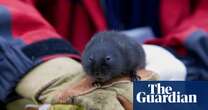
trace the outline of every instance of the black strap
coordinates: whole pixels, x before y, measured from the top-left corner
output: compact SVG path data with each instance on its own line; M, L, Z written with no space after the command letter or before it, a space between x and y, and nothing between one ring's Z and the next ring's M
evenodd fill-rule
M45 56L56 54L61 54L66 53L71 54L75 54L79 55L79 52L74 49L69 42L66 41L62 39L52 38L54 39L49 39L33 43L22 48L22 50L28 58L29 58L34 61L35 60L41 58Z

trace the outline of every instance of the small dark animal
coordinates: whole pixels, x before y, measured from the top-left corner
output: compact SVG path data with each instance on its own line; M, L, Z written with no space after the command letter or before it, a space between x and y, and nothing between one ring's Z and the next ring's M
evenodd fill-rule
M136 70L145 68L145 54L143 49L141 45L127 36L121 33L114 31L107 31L105 32L100 32L94 35L90 41L87 45L83 53L82 58L82 62L84 69L88 75L93 76L91 77L95 78L96 82L100 82L102 83L111 79L118 76L125 74L130 74L131 78L135 78L136 76Z

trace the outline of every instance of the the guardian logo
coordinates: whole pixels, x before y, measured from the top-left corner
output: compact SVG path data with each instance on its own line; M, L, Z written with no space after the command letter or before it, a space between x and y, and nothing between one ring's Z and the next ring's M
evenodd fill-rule
M136 100L140 103L197 103L197 95L195 94L183 94L179 91L174 91L171 86L161 86L161 84L159 83L155 84L148 84L148 89L150 89L150 93L142 92L138 92L136 95Z

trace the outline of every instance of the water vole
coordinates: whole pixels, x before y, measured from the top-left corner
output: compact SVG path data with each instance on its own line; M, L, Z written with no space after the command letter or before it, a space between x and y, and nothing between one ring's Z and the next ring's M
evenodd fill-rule
M124 74L128 74L132 77L135 77L136 72L138 69L142 69L145 68L145 54L143 49L141 45L127 36L121 33L114 31L104 31L106 32L102 32L96 33L88 43L82 55L82 61L83 67L86 73L94 78L98 82L104 82L109 80L113 78Z

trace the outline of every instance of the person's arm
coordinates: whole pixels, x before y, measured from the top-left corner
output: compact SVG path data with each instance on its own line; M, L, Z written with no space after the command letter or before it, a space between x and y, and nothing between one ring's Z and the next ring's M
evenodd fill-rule
M184 20L180 20L180 22L171 27L171 24L169 19L173 19L176 17L175 16L171 16L168 14L167 5L166 6L164 2L171 2L169 1L162 0L163 4L165 8L163 10L167 13L162 13L163 15L161 19L162 19L162 24L161 26L164 32L166 28L167 29L172 30L167 32L166 32L164 36L159 39L148 41L148 43L161 45L163 46L170 47L175 49L180 53L184 53L184 49L180 47L187 47L187 43L189 44L190 39L192 39L193 33L197 33L199 35L204 33L202 31L208 32L208 23L207 18L208 20L208 13L207 15L208 9L207 4L208 6L208 1L206 0L199 0L195 1L195 4L193 4L195 7L191 7L191 3L190 0L184 1L179 1L181 0L175 1L173 0L173 6L175 2L175 7L168 7L169 11L170 9L172 13L172 15L176 14L177 17L177 12L173 13L174 8L177 8L177 3L178 5L180 2L180 8L182 8L180 12L184 12L184 10L188 10L189 11L189 15L186 15L186 13L182 13L179 17L183 17L184 18L179 18L177 19L182 19ZM195 34L194 36L195 36L199 37ZM179 9L176 9L176 10L177 11Z
M79 59L79 53L75 50L73 48L69 43L61 38L49 23L45 20L42 17L32 4L18 0L0 0L0 40L1 44L0 53L1 51L0 60L1 58L0 65L1 70L0 73L0 101L5 101L9 99L10 95L14 90L15 86L22 77L35 66L40 63L53 58L60 56L68 56L74 58Z

